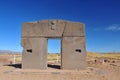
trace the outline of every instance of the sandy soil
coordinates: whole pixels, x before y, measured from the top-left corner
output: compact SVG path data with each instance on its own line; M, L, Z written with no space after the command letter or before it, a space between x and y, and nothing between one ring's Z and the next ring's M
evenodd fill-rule
M93 65L92 64L90 68L89 66L86 70L61 70L59 69L49 68L46 70L25 70L18 68L16 68L12 66L0 66L0 80L120 80L120 64L102 64L104 65L96 64L98 65L94 64Z
M88 67L84 70L65 70L57 69L60 67L55 68L51 68L50 65L47 70L25 70L21 69L21 65L17 64L3 66L3 65L8 64L10 64L10 61L13 60L13 55L1 55L0 60L0 80L120 80L120 59L118 62L112 63L108 63L102 64L91 62L93 63L88 64ZM16 56L17 58L16 63L20 63L21 58L19 54L18 56ZM52 63L53 65L55 64L53 63Z

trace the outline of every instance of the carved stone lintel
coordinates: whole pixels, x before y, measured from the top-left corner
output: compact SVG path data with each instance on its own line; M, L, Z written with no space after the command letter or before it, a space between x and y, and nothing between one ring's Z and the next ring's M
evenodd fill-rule
M56 21L50 21L49 24L49 26L51 30L55 30L56 28Z

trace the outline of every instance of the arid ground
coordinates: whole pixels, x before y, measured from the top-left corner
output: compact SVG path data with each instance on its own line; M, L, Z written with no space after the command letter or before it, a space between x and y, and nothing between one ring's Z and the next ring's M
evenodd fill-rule
M86 69L84 70L62 70L58 68L60 68L60 55L57 56L59 56L59 60L57 64L56 59L57 54L49 54L48 57L48 63L51 65L49 65L47 70L30 70L25 70L21 69L21 54L16 54L15 57L16 57L15 61L16 61L14 65L14 58L13 54L0 54L0 80L120 80L120 54L114 53L104 54L88 53L86 58L88 65ZM104 59L104 63L103 61Z

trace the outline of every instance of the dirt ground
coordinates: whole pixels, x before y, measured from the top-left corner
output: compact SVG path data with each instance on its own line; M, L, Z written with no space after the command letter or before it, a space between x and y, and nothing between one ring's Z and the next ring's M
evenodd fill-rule
M32 70L25 70L21 69L21 65L19 64L20 62L20 58L19 56L21 55L15 56L17 57L16 62L17 60L17 64L10 64L10 61L13 60L13 56L7 55L7 58L6 55L1 55L0 60L0 80L120 80L120 60L117 60L119 61L113 63L107 62L103 64L97 63L88 63L88 67L84 70L63 70L58 68L60 68L59 64L51 63L53 64L49 65L47 70L38 70L40 69Z
M87 69L85 70L63 70L59 69L49 68L46 70L24 70L20 68L18 68L14 66L0 66L0 80L120 80L120 66L118 63L117 65L113 64L108 64L98 65L94 64L92 65L90 66L92 67L87 67Z

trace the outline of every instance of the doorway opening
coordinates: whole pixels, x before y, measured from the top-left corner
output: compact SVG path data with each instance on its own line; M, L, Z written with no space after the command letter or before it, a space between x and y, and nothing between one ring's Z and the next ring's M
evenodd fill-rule
M61 39L59 38L48 38L48 47L47 51L48 53L47 60L48 68L53 68L60 69L61 63Z

